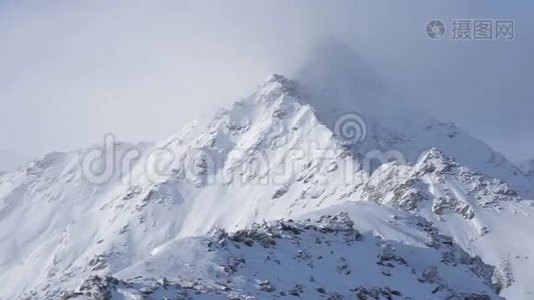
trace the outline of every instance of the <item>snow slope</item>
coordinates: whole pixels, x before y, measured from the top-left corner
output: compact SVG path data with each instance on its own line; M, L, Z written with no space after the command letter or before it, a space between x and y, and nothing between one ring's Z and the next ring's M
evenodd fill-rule
M208 236L181 239L167 246L154 256L139 262L109 277L90 277L77 287L71 290L59 288L63 283L53 283L56 288L47 290L46 298L71 297L77 299L91 299L99 295L122 299L131 299L135 296L158 300L164 297L184 297L180 299L279 299L299 297L308 298L350 299L355 295L360 299L372 298L378 295L383 298L441 299L490 298L497 299L498 286L491 282L493 268L483 263L480 259L471 257L447 237L439 235L436 230L423 220L393 209L383 209L378 205L362 204L346 205L338 209L347 212L336 215L326 215L321 211L314 213L322 217L296 221L286 220L254 225L250 228L230 234L223 230L217 230ZM389 240L373 235L369 227L379 231L386 230L399 239L409 239L412 244ZM372 219L386 220L381 224L367 224ZM409 227L407 233L399 230ZM363 231L356 230L361 224ZM355 225L351 218L357 221Z
M173 293L182 293L185 285L208 298L231 295L215 285L219 277L229 276L232 288L242 296L266 297L254 284L253 274L259 274L259 287L266 280L288 295L295 287L299 295L318 292L315 283L296 288L311 275L318 279L326 291L354 295L361 284L367 293L390 293L384 284L416 299L425 298L436 289L438 299L463 292L485 294L495 299L494 291L502 287L502 295L515 299L528 299L533 291L529 285L533 267L527 256L533 252L534 238L528 235L525 228L532 228L531 202L523 199L525 178L516 176L506 160L483 143L458 130L454 136L426 121L404 128L381 119L363 109L361 114L366 121L367 135L363 142L349 147L327 120L337 112L321 106L295 83L277 74L267 79L254 94L221 111L207 124L192 123L174 136L156 145L114 144L111 163L98 166L112 171L110 179L97 183L87 173L84 162L93 149L47 155L14 172L0 175L0 282L10 282L0 288L0 299L11 299L24 295L40 299L47 295L52 298L67 292L74 297L82 297L85 292L102 288L118 299L133 299L150 289L160 296L163 277L172 279ZM343 237L310 231L298 237L281 233L281 248L258 247L255 242L253 251L235 250L234 240L229 246L205 251L205 243L220 241L221 236L210 234L216 227L232 233L242 229L266 231L281 225L273 220L313 216L315 220L326 214L337 215L346 210L364 236L364 242L343 244ZM324 256L330 265L339 260L338 250L349 265L372 271L369 278L353 275L322 273L320 268L279 278L273 275L295 267L292 253L300 249L299 243L311 245L316 238L329 240L336 245L334 253L326 252L328 248L313 246L313 257ZM389 276L368 264L369 258L380 254L383 243L393 243L406 263ZM385 150L389 147L407 152L408 162L385 163L372 173L361 158L367 149ZM252 262L241 273L224 275L219 267L222 259L245 256ZM254 261L274 253L284 261L280 268L273 264L271 273L262 273L263 265ZM425 270L433 274L429 284L407 273L423 274ZM451 255L462 259L448 264L441 259ZM473 273L471 263L487 271ZM494 270L476 259L478 254L485 263L498 267ZM442 243L436 228L440 229L446 242ZM137 157L125 161L134 151ZM352 250L363 255L350 256Z
M413 166L394 164L385 165L378 169L359 192L357 198L370 200L401 208L414 214L423 217L439 229L442 234L453 237L456 242L471 255L479 255L487 263L497 267L496 276L503 285L502 295L509 299L531 299L534 294L531 279L534 262L531 258L534 251L534 238L530 231L534 224L534 201L524 200L503 181L477 173L459 164L453 159L433 148Z

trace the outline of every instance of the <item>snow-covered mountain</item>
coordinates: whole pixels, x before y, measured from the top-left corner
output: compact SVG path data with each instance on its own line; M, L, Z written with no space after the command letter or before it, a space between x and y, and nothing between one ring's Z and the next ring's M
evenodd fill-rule
M353 299L397 298L428 299L432 298L463 299L482 299L484 295L498 299L499 285L492 283L493 267L485 264L478 258L472 258L448 237L439 235L436 229L423 219L375 205L362 203L336 207L334 211L346 211L337 215L330 215L326 212L318 211L305 219L295 221L291 220L260 224L230 234L221 229L202 237L194 237L177 240L146 260L137 263L111 276L106 277L96 276L87 278L77 289L70 291L60 290L51 292L46 296L53 298L63 296L78 298L94 298L98 296L120 299L126 295L156 299L168 298L193 299L269 299L300 297L306 299ZM376 229L373 219L380 219L409 229L412 235L407 235L395 230L399 237L409 239L410 243L387 240L373 234L372 229ZM103 259L92 264L94 269L106 267ZM384 225L392 231L393 225ZM351 219L359 220L356 225Z
M167 140L156 145L115 143L106 146L106 152L91 148L69 153L54 153L34 161L14 172L0 174L0 282L10 282L0 287L0 298L152 299L266 299L290 297L340 299L406 299L497 299L498 295L512 299L531 299L534 239L528 231L534 224L532 202L524 199L529 194L532 181L498 153L452 124L443 124L422 115L407 123L398 118L381 118L379 112L357 105L348 110L350 103L338 94L318 92L275 74L260 85L257 92L218 112L208 124L193 123ZM345 128L339 121L348 115L360 128Z

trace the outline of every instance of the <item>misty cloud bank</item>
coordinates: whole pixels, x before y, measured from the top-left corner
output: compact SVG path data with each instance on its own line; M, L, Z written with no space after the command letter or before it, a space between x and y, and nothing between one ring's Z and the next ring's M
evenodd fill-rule
M534 91L532 87L534 64L534 22L531 17L534 2L525 0L506 3L495 1L443 1L428 3L417 1L394 3L390 1L336 1L337 6L325 1L278 1L266 3L247 1L200 3L195 1L107 2L75 3L64 1L52 1L40 4L24 1L1 1L0 9L0 149L32 156L55 150L67 150L101 142L105 133L114 132L120 139L156 141L171 135L194 117L205 118L220 107L248 94L269 74L278 73L312 82L320 80L324 74L312 79L301 75L314 73L306 70L308 65L328 73L342 85L346 85L344 74L351 73L352 87L357 89L362 98L398 97L410 105L427 111L441 120L455 122L516 161L534 157ZM455 18L514 19L516 36L513 41L470 41L430 40L424 35L426 22L435 17L448 23ZM350 50L309 64L319 43L333 40ZM358 59L347 59L349 53Z

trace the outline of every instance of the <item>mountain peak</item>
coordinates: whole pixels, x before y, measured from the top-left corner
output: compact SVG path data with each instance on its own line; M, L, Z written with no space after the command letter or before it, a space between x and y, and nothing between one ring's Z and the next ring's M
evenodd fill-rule
M295 82L280 74L277 74L275 73L270 75L264 80L263 85L265 85L270 83L277 82L284 85L290 85L295 84Z
M298 93L298 83L278 74L272 74L264 81L260 84L259 91L260 95L268 101L275 99L284 94L293 97L297 97Z
M415 165L415 169L421 172L426 173L437 173L441 174L446 173L450 171L452 167L456 166L456 162L451 158L446 155L441 151L436 148L432 148L427 151L423 153L417 161Z
M424 165L431 164L435 165L437 164L444 165L450 165L455 164L454 160L450 157L446 155L441 151L438 149L434 147L432 147L421 156L417 163L419 165Z

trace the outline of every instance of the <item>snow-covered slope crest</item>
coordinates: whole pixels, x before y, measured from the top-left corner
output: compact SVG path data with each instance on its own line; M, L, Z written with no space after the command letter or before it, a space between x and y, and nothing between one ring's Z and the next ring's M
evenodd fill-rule
M452 158L435 149L430 149L413 167L394 163L384 165L373 174L370 179L355 194L357 198L375 201L404 209L424 218L436 226L442 233L453 237L456 243L471 254L481 256L485 262L497 267L496 273L503 283L502 295L509 299L531 299L534 294L531 282L534 261L530 259L534 251L534 238L530 230L534 227L534 202L523 199L503 181L473 171L459 164Z
M303 298L308 299L423 299L498 299L499 285L492 282L493 267L486 265L477 257L472 257L452 242L452 238L440 235L429 223L400 211L384 209L378 205L354 204L339 209L349 211L334 215L318 213L321 217L296 220L281 220L260 224L254 224L249 228L230 233L220 229L206 236L182 239L168 245L157 254L117 273L105 276L97 275L88 276L76 287L65 287L65 283L54 284L55 288L34 291L33 296L70 299L152 299L267 299ZM415 245L378 237L365 228L370 226L364 220L360 231L357 220L362 211L369 217L389 220L374 229L395 232L397 239L412 239ZM395 228L395 224L401 228L412 226L412 237Z
M428 206L433 214L441 215L448 210L459 214L466 219L472 219L475 215L475 211L481 208L499 210L509 202L519 202L522 198L509 185L499 179L490 177L473 171L459 164L452 158L435 148L432 148L421 156L419 160L412 166L395 163L386 164L379 168L359 190L358 197L364 199L375 201L401 207L407 210L423 209Z

